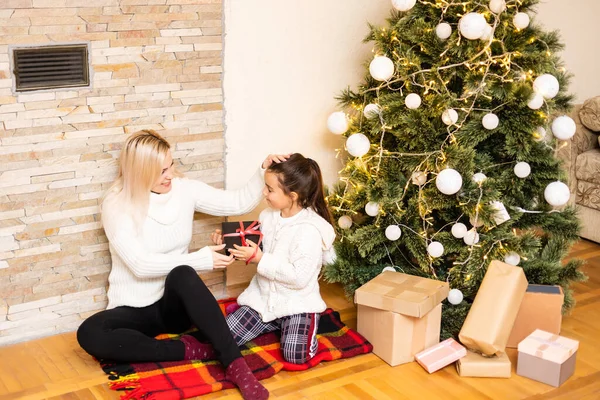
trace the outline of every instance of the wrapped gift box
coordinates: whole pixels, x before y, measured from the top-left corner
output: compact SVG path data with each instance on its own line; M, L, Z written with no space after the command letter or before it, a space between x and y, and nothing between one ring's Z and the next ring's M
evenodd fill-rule
M413 361L415 354L439 342L441 319L442 302L447 296L449 290L448 283L390 271L385 271L355 291L355 301L358 306L357 329L373 346L373 352L392 366Z
M517 348L519 343L534 331L538 329L555 334L559 334L562 320L562 307L564 300L564 295L561 286L536 285L530 284L528 287L522 302L513 327L507 343L507 348Z
M246 240L249 240L259 245L262 251L262 234L260 231L260 223L257 221L237 221L235 222L223 222L222 225L223 242L225 243L225 251L228 256L229 254L228 249L233 248L234 243L240 246L246 246Z
M493 355L504 351L521 303L526 291L528 284L522 268L494 260L490 264L469 312L459 334L460 342L468 348L478 351L485 355Z
M574 373L577 353L579 342L575 340L570 339L537 329L533 332L518 345L518 353L517 374L541 382L557 387L561 385Z
M460 377L482 377L505 378L511 378L511 363L506 353L502 353L489 357L484 357L483 355L470 351L468 351L466 356L458 360L456 364L456 368Z
M466 356L467 352L466 348L451 338L446 340L426 349L415 356L416 361L426 370L430 373L434 372Z

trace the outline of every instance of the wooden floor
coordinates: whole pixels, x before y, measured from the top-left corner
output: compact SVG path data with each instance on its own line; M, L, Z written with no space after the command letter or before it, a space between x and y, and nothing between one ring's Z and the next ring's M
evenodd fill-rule
M585 270L590 280L574 286L578 304L574 312L563 320L562 335L581 341L575 375L558 389L515 375L514 371L515 353L509 352L513 365L513 377L509 379L460 378L452 365L430 376L415 362L392 368L372 354L326 363L304 372L282 372L264 382L275 399L447 399L542 399L595 400L600 398L600 245L582 240L574 248L571 255L588 260ZM106 377L95 362L77 346L74 333L70 333L0 348L0 399L119 399L119 394L108 389ZM356 313L352 304L346 301L339 286L323 284L323 292L328 305L340 311L345 322L354 327L356 323ZM228 390L203 396L202 400L215 399L241 399L237 390Z

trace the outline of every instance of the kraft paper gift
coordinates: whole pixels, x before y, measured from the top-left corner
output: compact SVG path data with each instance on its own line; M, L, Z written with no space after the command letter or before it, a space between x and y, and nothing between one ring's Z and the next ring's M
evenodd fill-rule
M511 363L507 355L503 353L489 357L484 357L483 355L470 351L468 351L466 356L460 359L456 363L456 368L460 377L483 377L506 378L511 378Z
M564 295L561 286L536 285L530 284L523 299L507 344L507 348L517 348L519 343L534 331L538 329L555 334L560 334L562 318L562 308L564 300Z
M447 297L449 290L449 284L445 282L389 271L385 271L380 274L359 288L355 292L355 303L383 310L393 311L407 316L422 317L438 305Z
M422 350L439 342L442 305L440 304L447 296L449 290L448 283L389 271L382 273L355 291L355 297L358 311L357 320L357 329L373 346L373 352L389 364L393 366L404 363L414 361L414 355Z
M575 340L570 339L537 329L519 344L518 349L518 355L517 374L538 381L557 387L561 385L574 373L577 353L579 342Z
M419 353L415 357L416 361L426 370L430 373L432 373L466 356L467 350L452 338L450 338Z
M522 268L494 260L490 264L470 310L459 334L460 342L468 348L480 352L485 355L493 355L504 351L528 284Z

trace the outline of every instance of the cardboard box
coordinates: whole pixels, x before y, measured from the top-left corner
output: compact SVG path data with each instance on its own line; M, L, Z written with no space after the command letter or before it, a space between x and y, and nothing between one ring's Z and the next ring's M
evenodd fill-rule
M459 334L460 342L468 348L479 352L485 355L493 355L504 351L515 320L528 285L525 275L521 267L517 267L495 260L490 264L469 312Z
M504 378L511 378L511 363L506 353L502 353L489 357L484 357L483 355L470 351L468 351L466 356L460 359L456 363L456 368L460 377L481 377Z
M578 341L570 339L537 329L518 345L518 355L517 374L541 382L557 387L563 384L575 371L576 356L579 344Z
M257 243L262 251L262 234L260 231L260 223L257 221L236 221L234 222L223 222L222 225L223 242L225 243L225 254L229 255L228 249L233 248L234 243L240 246L246 246L246 239L248 239L255 243Z
M507 343L506 347L511 348L517 348L519 343L537 329L556 334L560 333L562 318L562 308L564 300L563 289L559 286L537 285L530 284L523 299L512 330Z
M355 301L358 306L357 329L374 347L373 352L392 366L413 361L415 354L439 342L441 319L442 301L446 298L449 290L448 283L389 271L382 273L355 291Z
M465 347L458 343L452 337L427 349L415 355L416 361L426 370L430 373L432 373L454 362L467 355L467 351Z
M414 361L414 356L422 350L438 343L440 334L442 305L440 304L422 318L412 317L389 311L358 305L357 324L357 331L365 337L373 346L373 352L388 364L393 366Z

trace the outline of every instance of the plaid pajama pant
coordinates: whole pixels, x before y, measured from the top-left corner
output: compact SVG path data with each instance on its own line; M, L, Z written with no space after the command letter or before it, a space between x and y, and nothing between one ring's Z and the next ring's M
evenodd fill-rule
M302 313L284 317L268 322L263 322L259 313L253 309L247 306L243 306L227 316L226 321L233 336L239 347L264 333L280 330L281 334L280 342L284 359L288 362L296 364L301 364L306 362L316 355L318 345L317 338L317 330L320 314L318 313Z

